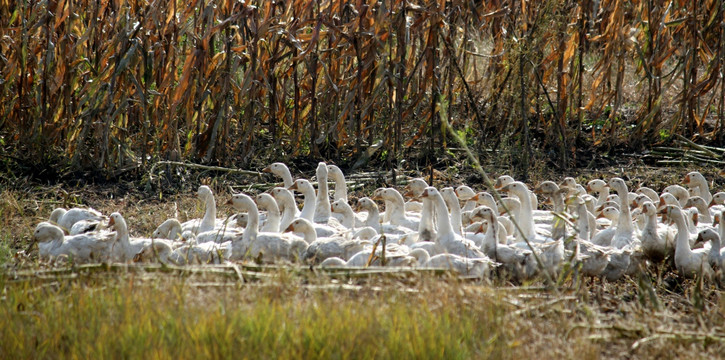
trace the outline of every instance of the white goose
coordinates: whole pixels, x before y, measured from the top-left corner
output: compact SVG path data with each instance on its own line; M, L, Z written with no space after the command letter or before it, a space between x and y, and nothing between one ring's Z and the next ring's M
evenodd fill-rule
M282 178L284 188L288 188L292 186L293 180L289 169L284 163L278 162L270 165L266 167L261 171L271 173L278 176Z
M419 225L419 218L414 218L412 213L406 213L404 200L401 194L395 188L380 188L375 190L372 200L384 200L386 208L386 215L388 215L388 220L390 224L400 226L412 230L416 230Z
M683 187L679 185L668 185L663 191L664 193L668 193L673 195L678 201L680 207L684 207L686 203L690 196L689 191Z
M501 175L503 176L499 176L494 184L494 189L499 190L505 186L516 181L511 176L505 175ZM530 207L533 209L538 209L538 200L536 196L533 192L529 192L530 202Z
M417 259L419 267L424 268L444 269L453 271L459 274L479 278L489 278L491 268L499 265L487 258L469 258L460 256L453 254L439 254L431 257L427 251L419 248L411 251L408 255Z
M292 231L303 234L305 242L309 244L302 256L303 262L309 263L309 262L318 264L330 257L337 257L343 259L348 259L353 255L363 250L365 245L370 245L369 241L352 240L341 236L318 238L316 231L311 222L303 218L300 218L293 221L287 229L287 231Z
M328 173L327 166L324 162L320 162L316 170L316 176L318 183L318 191L315 200L315 208L313 218L313 222L320 224L326 224L330 221L331 215L329 194L328 187Z
M276 201L273 196L267 193L262 193L256 196L256 200L258 207L267 212L267 218L264 224L260 230L262 232L269 232L276 233L280 232L280 227L281 217L279 207Z
M294 261L301 258L304 252L307 248L307 243L303 240L295 237L287 236L278 233L258 232L259 215L257 206L253 200L248 196L244 194L234 194L231 200L235 209L239 211L247 211L249 217L247 226L244 231L242 241L249 255L253 259L260 259L266 263L273 263L279 260L285 260Z
M676 233L671 228L657 223L657 210L654 204L650 201L646 201L641 205L642 211L646 219L645 225L642 231L641 241L642 243L642 250L644 254L650 261L657 262L661 262L668 256L674 255L674 241Z
M592 193L598 194L596 206L601 206L606 200L609 195L609 188L606 183L606 182L600 179L595 179L588 182L586 190Z
M692 188L699 189L699 196L705 200L705 202L709 204L712 200L712 195L710 192L707 180L706 180L702 174L696 171L694 171L687 174L684 179L683 183L687 185Z
M628 194L629 194L626 183L620 178L615 177L609 180L609 186L616 191L620 198L620 214L612 241L612 246L620 249L632 244L635 240L632 221L629 208Z
M428 186L421 196L425 198L429 197L433 200L434 208L437 220L438 227L438 231L435 242L442 247L445 252L471 258L483 258L487 256L479 250L475 243L456 234L453 231L447 207L442 197L436 188Z
M108 260L114 241L113 233L101 232L66 236L61 228L48 222L43 222L37 225L33 236L35 241L38 242L39 254L39 258L52 260L61 256L67 256L77 263L103 262Z
M203 218L190 220L182 223L182 233L186 231L191 231L194 235L212 230L216 227L225 226L225 219L216 219L216 203L211 189L207 185L203 185L198 188L197 194L204 203L205 205L205 212Z
M660 203L659 204L660 199L659 195L657 192L650 188L645 186L640 186L635 192L635 193L640 194L647 196L650 200L655 206L655 207L659 207Z
M682 276L691 277L698 275L707 277L711 277L713 272L708 260L708 250L704 249L691 250L689 240L689 234L682 210L676 206L668 205L659 212L662 214L666 214L668 219L676 224L678 231L675 250L675 264L678 271Z
M348 201L347 186L344 174L336 165L327 165L328 172L328 176L334 181L335 185L334 192L334 196L333 200L337 201L341 199L346 202Z
M68 210L64 208L56 208L51 213L49 221L56 224L67 233L78 234L89 228L96 229L97 225L108 219L93 208L72 208ZM85 226L81 229L71 233L71 231L77 222L84 222Z
M300 211L297 207L293 194L287 188L275 187L270 192L271 194L277 202L279 210L282 211L279 227L281 229L286 229L293 220L301 215Z
M115 212L110 215L108 226L113 226L116 231L116 237L115 242L112 248L112 252L111 256L113 260L121 262L129 262L133 260L136 254L137 254L146 246L154 242L166 242L170 244L174 243L170 240L143 238L130 238L129 232L126 221L120 213Z
M422 193L428 186L427 182L421 178L414 178L409 181L405 188L406 191L405 196L415 199L419 199ZM406 211L423 212L423 204L420 202L414 200L410 200L405 203L405 207Z

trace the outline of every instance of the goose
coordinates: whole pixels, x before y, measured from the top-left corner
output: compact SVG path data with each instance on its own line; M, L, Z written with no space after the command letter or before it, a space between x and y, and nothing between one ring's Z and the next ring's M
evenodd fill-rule
M259 217L258 208L253 199L245 194L234 194L231 201L235 209L239 211L247 211L249 218L247 226L244 231L241 240L244 244L242 248L246 248L249 256L253 259L260 259L265 263L273 263L279 260L287 260L294 261L301 258L307 247L307 243L302 239L283 235L278 233L262 232L258 232Z
M269 232L276 233L280 231L280 211L277 203L273 196L267 193L262 193L256 196L256 200L258 207L267 212L267 217L266 221L260 230L262 232Z
M676 198L678 202L680 207L684 207L690 195L689 191L683 187L679 185L668 185L663 191L663 193L667 193L671 194Z
M414 266L419 260L415 257L409 256L409 249L405 246L401 246L394 244L388 244L385 249L385 264L382 263L382 246L375 247L375 254L369 265L373 266L410 267ZM346 261L338 257L330 257L321 262L319 266L324 267L363 267L367 266L374 249L373 245L367 245L364 249L354 254ZM372 241L374 243L378 241L378 237Z
M594 277L600 276L605 270L610 260L611 250L605 247L599 246L589 241L591 233L589 229L590 224L589 220L590 214L583 200L579 197L574 199L577 216L577 225L578 231L575 240L575 253L583 255L579 260L582 264L581 271L585 276Z
M643 254L651 261L656 262L662 262L666 257L674 255L674 241L676 233L671 231L671 228L664 226L660 227L657 221L657 210L654 204L650 201L646 201L641 205L642 211L646 219L646 223L642 231L641 241Z
M408 255L417 259L419 267L424 268L444 269L453 271L461 275L470 276L476 278L488 278L492 267L499 266L488 258L469 258L460 256L453 254L439 254L431 257L427 251L423 249L413 249Z
M620 178L615 177L609 180L609 186L616 191L620 198L620 214L612 241L612 246L620 249L631 244L635 239L633 235L633 228L631 216L629 208L628 194L629 194L626 183Z
M713 219L708 207L708 202L703 198L699 196L691 196L687 201L683 209L693 208L697 209L698 215L698 222L704 223L711 224L713 223Z
M505 230L507 236L514 234L515 227L512 221L508 217L500 216L502 215L499 211L498 206L495 200L491 194L487 192L478 192L473 198L477 203L479 205L487 206L492 209L497 218L499 223L502 227L501 231ZM520 201L515 204L510 204L509 209L516 208L512 213L518 213L518 209L520 208Z
M198 188L197 194L204 203L205 205L205 211L203 219L195 219L187 221L181 224L182 226L182 233L185 231L190 231L194 234L197 234L212 230L218 226L226 226L225 219L216 219L216 204L212 190L207 185L203 185Z
M242 231L235 227L221 227L194 235L191 231L188 231L198 243L204 243L209 242L222 243L233 239L241 235ZM165 221L154 230L151 237L153 239L180 240L185 241L182 235L182 225L177 219L173 218Z
M506 175L501 175L503 176L499 176L494 184L494 189L499 190L509 184L510 184L516 181L510 176ZM536 196L533 192L529 192L530 204L532 209L538 209L538 200Z
M475 242L480 242L479 240L483 238L483 235L475 232L464 232L463 229L461 217L461 208L455 190L451 187L447 187L440 190L440 193L450 211L450 216L453 232Z
M315 208L313 218L313 222L320 224L327 224L330 220L331 215L329 194L328 187L328 174L327 165L323 162L319 162L316 171L316 175L318 183L318 191L315 200Z
M103 224L103 220L84 219L76 222L72 226L68 232L70 235L74 235L92 232L96 230L100 230L100 226Z
M540 241L542 238L537 238L536 227L533 218L530 193L526 186L520 182L512 182L499 189L501 192L510 193L517 197L521 205L518 216L516 219L520 228L521 229L515 229L515 237L518 239L526 238L530 241Z
M438 226L438 231L435 242L446 252L466 257L479 258L487 257L484 253L479 250L473 242L458 235L453 231L447 207L443 198L435 187L427 187L421 196L424 198L432 198Z
M380 234L392 234L403 235L412 232L406 228L391 224L381 224L380 219L379 209L376 203L371 199L367 197L358 199L358 208L368 212L368 215L363 225L373 228Z
M509 246L500 242L498 238L499 226L494 213L492 209L482 205L474 210L476 217L484 220L488 225L485 232L485 236L480 246L481 249L487 256L495 261L502 263L507 270L518 278L526 278L527 276L522 272L524 268L531 267L536 265L533 259L528 257L533 253L530 250Z
M299 218L303 218L310 221L314 221L314 216L316 212L316 196L314 188L308 180L304 179L298 179L293 182L293 185L288 188L289 191L294 190L298 191L302 194L304 198L303 203L303 207L299 215Z
M336 201L341 199L346 202L348 201L347 186L344 175L338 166L334 165L327 165L328 175L335 183L334 194L333 200Z
M61 256L66 256L71 257L74 262L79 263L102 262L108 260L114 241L114 237L112 233L102 232L66 236L60 227L48 222L42 222L37 225L33 235L34 241L38 243L39 253L39 258L52 260Z
M586 190L589 192L598 194L597 201L597 206L601 206L606 200L609 195L609 188L604 180L599 179L595 179L588 182Z
M561 188L567 189L567 193L564 194L567 198L570 197L583 195L587 193L586 189L581 185L577 183L573 177L565 177L559 186Z
M708 260L708 250L703 248L694 250L690 249L689 234L682 209L676 206L671 205L667 205L664 209L660 210L660 214L667 215L668 220L675 223L678 231L676 240L675 253L675 265L678 271L682 276L691 277L698 275L707 277L711 277L713 272Z
M178 265L197 264L220 264L225 262L232 257L233 251L233 240L222 243L208 242L203 243L182 245L174 250L174 254L167 257L171 260L177 261ZM142 260L146 255L139 255ZM158 246L156 242L153 246ZM158 261L162 261L161 256ZM166 251L165 246L163 251Z
M318 238L316 231L311 222L304 218L300 218L293 221L289 226L286 231L292 231L302 233L304 237L304 241L309 244L302 256L302 261L306 263L320 263L328 258L335 257L343 259L348 259L353 255L363 250L365 245L372 244L368 241L354 240L339 236L322 238Z
M708 241L712 242L708 254L708 260L712 268L723 269L723 266L725 266L725 251L721 247L721 238L719 233L715 229L711 228L708 228L701 231L698 235L698 243L703 243Z
M459 200L463 201L464 205L461 210L462 212L471 211L477 207L477 199L473 199L477 194L473 189L468 186L464 185L460 185L455 189L455 193Z
M645 186L640 186L635 192L635 193L647 196L650 200L655 206L655 207L659 207L660 196L657 192L650 188Z
M692 188L699 190L699 196L705 200L706 204L712 202L712 195L710 192L707 180L704 177L700 172L694 171L687 174L684 179L683 183L687 185Z
M553 202L553 209L554 213L561 214L565 213L564 195L570 193L571 193L570 188L561 188L551 181L544 181L535 188L535 193L541 194ZM566 237L566 222L557 218L554 222L551 228L551 239L558 240Z
M75 223L85 220L94 222L98 224L106 220L106 217L96 210L92 208L72 208L68 210L64 208L56 208L50 214L49 221L56 224L66 232L70 232L70 231Z
M180 238L182 234L182 226L180 222L175 218L171 218L166 220L156 228L152 234L152 238L159 239L167 239L174 240Z
M375 190L372 200L384 200L386 207L386 213L388 216L388 220L390 224L399 226L414 230L418 228L420 220L412 217L405 213L405 209L404 200L401 194L396 189L390 188L380 188Z
M113 260L121 262L129 262L146 246L154 242L166 242L171 245L171 244L175 244L170 240L145 238L130 238L127 223L123 217L119 212L115 212L110 215L110 218L108 224L109 227L113 227L116 231L115 243L113 244L111 256Z
M415 178L411 179L405 187L406 192L406 196L416 199L420 198L421 194L428 186L427 182L421 178ZM410 200L405 203L405 210L410 211L423 212L423 206L422 202L414 201L415 200Z
M472 218L477 220L477 227L472 228L476 232L485 234L483 238L472 239L485 253L489 254L484 248L485 236L491 231L491 236L495 236L497 243L500 244L505 245L509 243L507 233L499 221L500 217L495 214L495 210L484 205L478 207L472 211ZM490 225L494 219L497 223L494 227ZM492 213L489 219L488 212Z
M276 162L264 168L262 171L263 172L271 173L278 176L282 178L284 188L288 188L292 186L293 180L289 169L285 164L280 162Z
M163 264L180 266L186 264L185 259L180 254L176 253L170 244L161 241L157 242L154 242L141 249L141 251L134 256L133 261L139 263L146 263L158 261Z
M277 202L278 207L282 212L279 227L281 229L286 229L294 219L300 217L300 212L296 204L293 194L287 188L275 187L269 192Z
M331 210L333 214L337 213L342 215L340 221L341 225L349 229L354 230L359 227L363 226L365 220L358 217L354 212L351 206L343 199L338 199L331 204Z

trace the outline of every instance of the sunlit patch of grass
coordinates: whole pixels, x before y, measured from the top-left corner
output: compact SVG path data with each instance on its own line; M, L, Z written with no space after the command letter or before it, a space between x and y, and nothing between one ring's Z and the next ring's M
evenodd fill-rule
M277 282L266 287L233 285L201 290L178 278L140 283L131 279L112 280L101 283L62 282L38 287L29 284L2 284L6 289L0 310L4 325L0 327L0 354L4 358L34 358L57 357L107 358L111 357L134 358L160 357L165 358L377 358L499 358L505 355L511 332L501 321L507 308L491 293L477 295L454 284L403 291L392 286L381 289L366 286L356 290L322 290L304 287L298 282L287 284Z

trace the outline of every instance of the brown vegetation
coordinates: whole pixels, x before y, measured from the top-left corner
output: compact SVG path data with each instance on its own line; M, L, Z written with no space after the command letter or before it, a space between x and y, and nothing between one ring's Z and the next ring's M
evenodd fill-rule
M152 1L67 0L2 2L0 8L0 142L7 156L2 159L39 168L87 170L113 175L140 168L163 158L242 167L254 166L261 155L281 160L300 156L323 157L345 163L368 145L382 139L384 150L376 155L390 166L416 155L429 161L446 146L447 132L457 131L482 154L509 146L527 150L511 152L514 163L526 169L533 150L541 149L558 166L582 165L576 156L593 146L607 149L624 143L634 147L653 144L676 134L700 137L703 142L724 138L725 83L720 75L724 54L723 1L584 0L510 1L254 1Z

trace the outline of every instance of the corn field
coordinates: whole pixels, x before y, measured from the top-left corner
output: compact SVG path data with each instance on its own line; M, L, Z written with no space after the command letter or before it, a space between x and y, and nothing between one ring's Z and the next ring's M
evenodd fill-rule
M725 135L725 84L722 67L725 49L723 0L579 0L410 1L406 0L294 1L269 0L225 1L190 0L0 0L0 140L6 159L114 174L144 168L161 159L182 160L236 167L256 166L260 156L282 160L308 156L346 162L375 142L383 141L379 159L392 166L415 153L433 155L451 145L449 134L458 133L483 157L506 145L519 150L524 167L533 150L547 150L553 162L565 168L576 164L577 153L583 149L642 148L664 141L674 133L703 142L722 142Z

